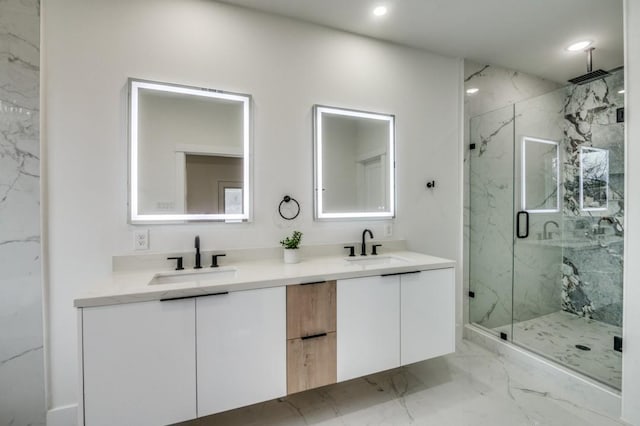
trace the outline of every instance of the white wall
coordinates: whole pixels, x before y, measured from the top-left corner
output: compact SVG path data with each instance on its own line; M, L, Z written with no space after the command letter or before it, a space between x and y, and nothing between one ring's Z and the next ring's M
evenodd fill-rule
M197 224L149 227L152 251L191 250L194 236L199 233L204 250L243 247L273 246L294 227L305 233L305 244L357 241L364 227L371 227L376 237L382 237L383 222L313 222L312 217L312 174L311 107L316 103L364 110L390 112L397 116L398 211L393 238L407 238L411 249L458 259L461 241L461 199L459 139L461 120L460 92L461 70L460 61L366 38L247 11L209 1L185 0L110 1L106 0L62 0L43 3L44 129L48 146L46 187L49 203L47 223L49 242L48 307L50 406L57 407L77 402L76 319L72 299L95 288L110 272L112 255L131 252L133 227L127 224L126 80L129 76L253 94L254 108L254 221L247 224ZM301 217L292 223L281 221L276 208L285 193L294 196L302 205ZM426 191L425 181L436 179L436 191Z
M640 2L636 0L625 0L625 88L626 104L625 108L626 130L626 185L625 204L626 209L625 254L624 296L623 345L622 418L631 424L640 425L640 354L640 264L637 260L640 256L640 192L636 186L640 181L640 125L640 54Z

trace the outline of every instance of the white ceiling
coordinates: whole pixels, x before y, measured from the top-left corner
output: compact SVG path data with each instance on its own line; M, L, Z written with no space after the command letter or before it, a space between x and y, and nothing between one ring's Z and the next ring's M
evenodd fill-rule
M566 52L565 47L576 40L589 39L594 40L593 68L608 70L623 65L623 19L622 0L223 0L224 3L234 4L419 48L444 55L467 58L480 63L497 65L536 75L563 83L570 78L586 73L586 63L584 52ZM373 17L371 10L378 5L386 5L390 11L382 18Z

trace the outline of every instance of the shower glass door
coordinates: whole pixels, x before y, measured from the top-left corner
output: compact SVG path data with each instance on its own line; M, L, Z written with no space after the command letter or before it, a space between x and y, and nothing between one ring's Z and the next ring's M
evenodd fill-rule
M469 153L469 180L470 184L469 201L470 206L469 227L469 269L470 289L469 320L494 334L506 333L507 337L511 335L513 283L513 249L514 205L513 201L514 181L514 147L513 143L514 127L514 109L512 105L504 108L475 117L470 120L470 143L473 148Z
M563 237L562 191L561 172L563 162L564 118L561 113L567 90L563 89L515 104L514 146L515 150L514 196L515 200L514 215L527 216L527 220L521 220L521 229L515 229L514 243L513 312L512 341L537 353L562 361L557 355L561 344L567 339L562 339L562 333L554 333L562 329L563 325L558 316L561 312Z
M470 119L470 128L469 183L469 321L496 335L617 389L621 386L621 353L615 350L621 336L624 217L624 150L623 123L617 121L617 110L623 106L622 84L624 75L621 70L604 79L580 86L570 86Z

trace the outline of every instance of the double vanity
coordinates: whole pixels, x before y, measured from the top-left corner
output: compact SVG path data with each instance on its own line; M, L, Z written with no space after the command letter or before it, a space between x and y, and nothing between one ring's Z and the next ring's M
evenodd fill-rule
M231 254L220 267L179 271L131 268L113 273L112 279L90 295L75 300L79 319L82 407L79 420L85 425L151 425L170 424L216 413L359 377L453 352L455 344L455 310L454 261L400 250L385 251L377 256L348 257L327 255L305 256L300 264L283 264L280 257L266 256L243 259Z
M304 247L302 263L283 264L281 249L249 250L201 256L197 237L195 264L186 265L184 252L115 258L112 278L94 289L93 293L74 301L78 309L81 394L79 423L86 426L163 425L189 420L406 365L455 351L455 304L454 261L406 251L403 245L386 241L381 253L366 251L364 230L361 255L340 256L344 246ZM129 79L129 222L133 225L209 221L244 222L253 221L252 184L251 96L217 90ZM314 195L314 220L393 219L396 213L395 182L395 119L394 115L315 105L313 109ZM282 203L292 199L286 196L278 209L283 220L295 220L301 208L290 215L282 214Z

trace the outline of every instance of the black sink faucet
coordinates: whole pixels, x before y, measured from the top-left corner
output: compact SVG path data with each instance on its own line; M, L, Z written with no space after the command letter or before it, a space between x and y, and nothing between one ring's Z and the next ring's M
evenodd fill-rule
M366 246L365 241L367 232L372 240L374 238L371 230L369 229L365 229L362 234L362 241L361 252L361 256L366 256Z
M195 236L195 247L196 251L195 258L195 264L194 269L200 269L202 268L201 263L200 244L200 240L199 236Z

